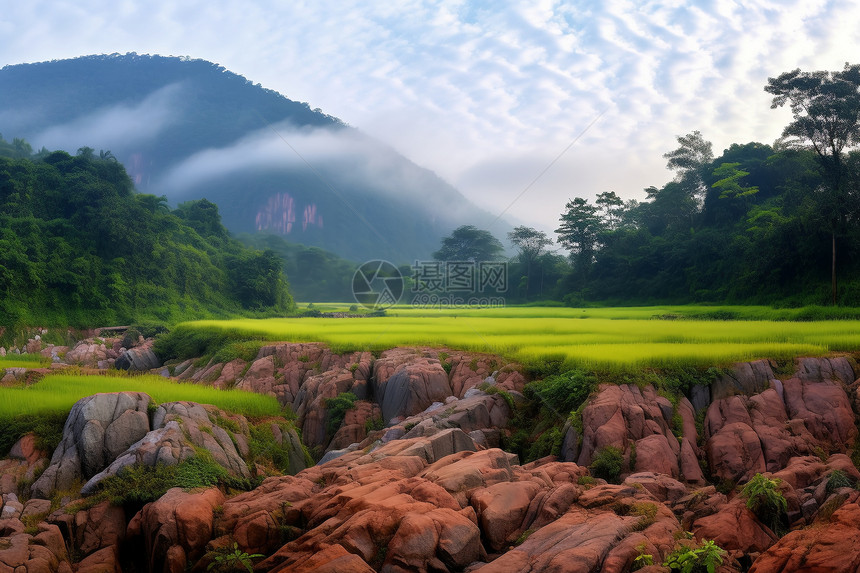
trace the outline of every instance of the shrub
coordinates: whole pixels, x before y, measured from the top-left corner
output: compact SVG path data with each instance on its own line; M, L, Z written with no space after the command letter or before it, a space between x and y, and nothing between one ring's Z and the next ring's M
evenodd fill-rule
M217 463L207 451L199 451L197 455L184 461L176 467L175 476L175 486L187 489L191 489L199 487L209 487L217 484L225 480L229 475L226 469Z
M250 427L250 436L249 445L251 462L270 462L279 471L283 473L289 473L293 456L300 455L304 458L305 466L314 465L309 453L299 441L302 451L294 451L295 443L285 438L279 444L276 440L271 425L276 423L284 436L295 429L290 422L283 420L261 422Z
M365 422L365 430L368 434L374 431L382 430L385 426L382 416L375 416L377 417L368 418Z
M709 541L703 540L700 546L682 545L668 555L663 566L682 573L715 573L716 569L721 565L726 551L715 544L713 540Z
M787 521L787 501L778 488L781 480L768 478L761 474L757 474L742 488L741 495L747 499L746 506L764 523L779 535L785 530L784 525Z
M846 487L853 487L854 484L851 478L842 470L837 469L837 470L832 471L828 478L826 489L828 494L832 493L838 489Z
M542 433L538 439L533 442L528 451L526 459L526 463L551 455L556 455L560 453L561 446L563 439L563 435L558 427L553 427Z
M330 437L334 435L340 427L344 419L346 412L354 408L357 397L352 392L343 392L332 398L324 399L324 407L327 411L327 421L326 425L327 435Z
M565 417L585 401L591 392L596 388L597 380L594 374L581 370L570 370L565 373L547 377L544 380L530 383L524 389L525 396L530 399L541 401L544 406L554 410Z
M607 446L599 451L592 461L589 468L593 476L599 478L604 479L611 483L617 483L619 477L623 466L623 456L620 449L612 446Z

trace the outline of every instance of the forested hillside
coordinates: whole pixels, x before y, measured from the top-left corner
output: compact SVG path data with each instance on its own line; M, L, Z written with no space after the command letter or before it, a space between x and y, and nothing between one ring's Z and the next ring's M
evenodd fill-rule
M63 152L41 152L31 158L13 157L30 154L26 142L11 145L0 138L0 326L47 325L94 326L152 319L165 321L242 312L284 313L294 308L280 259L274 252L251 250L228 235L215 205L205 200L186 202L171 212L163 197L136 193L124 167L108 154L99 155L84 147L75 157Z
M338 119L264 87L211 62L186 58L130 54L93 56L31 64L12 65L0 68L0 131L10 137L24 138L37 148L62 149L71 153L84 146L110 151L126 167L139 192L166 195L171 206L204 197L220 206L225 226L235 233L261 231L282 236L291 242L320 247L354 261L385 257L401 263L428 257L444 234L461 224L486 224L492 219L443 180Z

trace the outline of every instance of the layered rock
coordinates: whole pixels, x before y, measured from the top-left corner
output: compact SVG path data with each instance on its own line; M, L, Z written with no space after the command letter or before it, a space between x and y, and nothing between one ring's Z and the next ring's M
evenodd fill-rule
M589 465L598 453L608 447L618 448L624 453L627 466L631 472L652 472L662 473L694 483L702 483L703 477L696 458L697 439L692 405L683 397L675 408L667 398L658 395L651 385L640 388L634 385L618 385L601 385L598 394L588 402L582 413L583 434L581 448L578 454L577 463L583 466ZM635 461L631 468L631 460L634 450L636 454ZM681 422L678 428L673 427L679 418ZM675 432L681 435L680 441Z
M716 399L708 408L704 424L705 448L711 472L715 478L744 482L757 473L778 471L786 465L790 457L815 452L844 452L852 448L857 438L854 413L845 386L854 382L853 369L846 358L805 358L798 361L796 374L785 381L770 379L767 388L752 396L738 395ZM760 379L767 368L761 365L755 378L757 388L761 386Z
M147 394L132 392L98 394L83 398L74 405L64 426L62 441L54 452L49 466L32 487L32 494L37 497L48 497L52 491L69 489L76 481L91 479L131 445L145 436L150 429L148 409L151 399Z

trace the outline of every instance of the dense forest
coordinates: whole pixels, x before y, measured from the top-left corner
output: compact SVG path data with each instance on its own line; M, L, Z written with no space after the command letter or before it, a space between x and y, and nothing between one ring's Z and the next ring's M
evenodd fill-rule
M860 153L860 65L845 65L844 70L807 72L794 70L768 80L765 90L773 96L772 107L789 106L794 117L773 146L760 143L732 144L715 158L711 144L697 131L677 138L679 146L663 155L676 177L661 188L647 187L645 201L623 201L613 190L598 193L594 202L578 196L567 203L556 232L558 245L569 253L566 262L550 252L551 238L537 230L521 226L507 236L519 250L511 272L519 289L511 294L517 299L554 298L575 306L592 302L623 304L708 302L786 305L833 304L860 306Z
M34 153L26 142L16 138L11 144L0 137L0 327L27 324L89 326L151 320L164 321L241 312L284 313L294 308L278 254L250 249L231 237L221 223L217 206L205 199L187 202L170 211L164 197L136 193L124 167L108 152L82 148L75 157L63 151Z
M595 204L578 198L569 202L561 220L560 241L570 252L571 268L561 285L561 292L571 304L590 300L610 302L715 302L799 305L832 303L832 241L836 238L836 266L840 277L837 298L841 304L860 306L860 234L851 223L857 216L857 200L848 199L829 214L823 203L828 200L820 161L812 150L752 143L732 145L718 157L712 158L710 145L697 132L680 138L681 147L668 154L670 166L677 167L678 177L661 188L647 188L648 201L621 203L613 193L601 194ZM853 154L848 158L856 177L859 158ZM680 156L690 160L681 165Z

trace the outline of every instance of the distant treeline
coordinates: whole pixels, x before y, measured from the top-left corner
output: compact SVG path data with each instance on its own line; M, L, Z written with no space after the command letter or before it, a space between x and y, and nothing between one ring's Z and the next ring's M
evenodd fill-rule
M254 312L262 314L284 314L294 309L280 257L273 252L252 250L229 236L221 221L216 205L204 199L185 203L171 211L164 197L136 193L126 171L109 153L82 147L74 157L62 151L33 153L25 141L7 142L0 137L0 326L31 325L65 325L81 327L151 320L166 321Z

